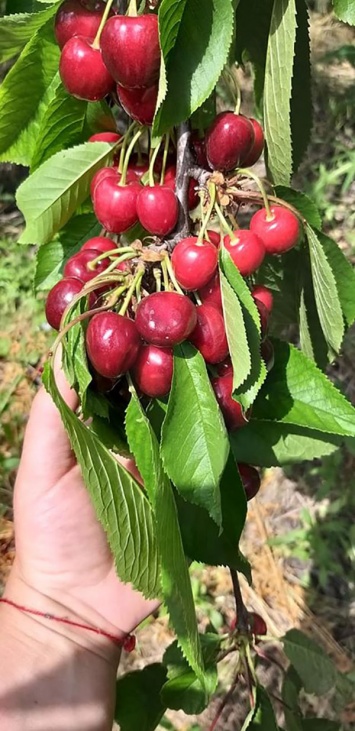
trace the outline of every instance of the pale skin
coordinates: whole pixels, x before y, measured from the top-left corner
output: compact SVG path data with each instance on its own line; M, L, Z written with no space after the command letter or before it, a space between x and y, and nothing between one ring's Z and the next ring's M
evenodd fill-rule
M3 595L21 605L93 626L117 636L130 632L157 607L157 602L148 602L128 585L122 584L117 578L104 531L98 522L74 458L58 412L48 394L42 388L35 398L28 423L14 495L16 558ZM120 648L105 637L42 617L32 616L0 602L0 727L9 731L107 731L112 729L115 699L115 679L120 656ZM62 394L71 409L76 407L76 396L64 381L63 374L59 371L56 378ZM129 460L121 460L130 471L135 472L134 463Z

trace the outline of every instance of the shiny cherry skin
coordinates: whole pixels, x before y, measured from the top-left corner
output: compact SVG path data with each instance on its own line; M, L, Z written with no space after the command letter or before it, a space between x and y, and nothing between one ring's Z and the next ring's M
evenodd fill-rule
M145 88L126 88L118 84L117 87L117 95L121 105L130 117L142 125L151 125L153 121L157 102L158 88L156 85Z
M101 236L97 236L99 237L94 237L85 242L81 247L81 251L84 251L88 249L97 251L99 253L97 254L111 251L114 249L118 248L118 245L111 239Z
M218 254L215 246L206 240L199 242L198 237L190 236L178 242L173 251L171 259L172 264L176 278L181 287L189 291L200 289L206 285L213 275L217 268Z
M88 264L98 256L100 252L97 250L86 249L81 251L71 257L66 263L64 267L64 277L75 277L79 279L83 282L88 282L106 269L110 262L108 259L104 259L97 263L94 269L89 269Z
M221 240L221 235L220 233L213 230L208 229L206 232L208 240L217 248L220 246Z
M197 322L196 326L189 337L190 342L200 351L205 361L211 364L216 364L224 360L228 354L228 345L223 317L220 311L214 306L210 304L202 304L196 308L197 314Z
M235 234L233 239L228 235L224 237L224 246L229 253L235 265L243 277L248 276L257 270L263 261L265 254L265 248L259 237L249 230L245 229L239 229L233 233Z
M197 182L192 178L189 179L188 198L188 205L190 210L192 210L196 207L199 202L199 196L196 189ZM166 170L164 178L164 184L172 188L175 192L176 184L176 165L170 165Z
M231 374L233 375L233 368L231 358L228 356L226 359L217 365L217 373L219 376L223 376Z
M141 155L140 159L135 156L131 156L128 166L128 170L131 174L136 176L139 180L149 169L149 159L147 155Z
M93 39L96 35L106 6L102 0L66 0L60 6L56 14L54 26L54 31L57 42L61 49L71 37L78 35Z
M267 627L266 623L262 617L258 614L254 612L249 612L248 615L250 629L252 633L257 636L262 636L267 635Z
M173 346L180 343L189 336L196 325L197 319L196 308L189 298L176 292L172 292L165 291L151 294L141 300L137 308L136 317L136 324L138 332L145 341L152 344L160 346Z
M221 292L220 279L218 270L216 270L214 274L204 287L200 288L198 292L200 298L203 303L215 306L222 311L222 296Z
M254 129L252 124L248 118L229 111L219 113L206 133L206 151L209 164L213 169L224 171L230 171L239 166L241 162L247 155L251 149L254 143Z
M114 89L114 82L107 69L102 59L101 50L93 48L91 39L86 38L79 36L75 36L68 40L61 53L59 68L60 77L66 90L72 95L80 99L90 101L97 101L102 99Z
M133 365L138 355L141 343L134 321L114 312L102 312L93 316L89 323L86 334L86 349L90 361L97 372L106 378L115 379L127 372Z
M121 85L131 89L137 87L149 87L158 79L160 66L160 51L158 25L158 16L153 14L145 14L136 17L117 15L109 19L105 25L101 37L101 45L104 61L113 78Z
M272 342L266 337L260 345L260 350L261 356L266 366L268 372L273 368L275 360L274 348Z
M241 165L244 167L250 167L254 165L259 159L262 153L264 146L264 134L263 129L258 121L253 118L249 118L254 130L254 136L255 134L254 142L249 152L245 158L241 160Z
M116 173L116 178L112 177L106 177L97 184L94 190L93 201L93 205L95 214L101 224L108 232L119 234L123 233L133 226L138 221L137 210L137 199L142 187L138 182L130 183L127 185L119 185L120 176Z
M137 199L137 210L138 218L141 224L149 233L161 237L165 236L173 230L177 224L179 212L179 205L178 200L174 192L170 187L163 185L155 185L142 188Z
M255 497L259 490L261 482L259 473L257 469L248 464L242 463L237 464L238 469L245 492L246 498L248 501Z
M97 133L91 136L88 141L91 142L101 142L116 143L120 140L122 136L118 133L111 131L107 131L103 132Z
M261 239L268 254L282 254L294 247L298 242L300 235L300 227L299 220L293 212L282 206L271 206L271 214L272 218L268 220L266 209L262 208L254 214L250 222L250 229Z
M173 372L173 352L171 348L164 348L149 344L143 344L136 361L133 367L132 374L137 385L142 393L152 398L159 398L164 396L170 391Z
M233 383L233 377L232 373L227 373L226 375L216 377L211 380L212 386L223 415L227 428L231 431L244 426L249 422L243 413L242 408L232 397Z
M59 330L62 317L67 307L78 293L82 290L84 283L79 279L72 277L66 277L59 281L50 291L46 299L45 310L46 318L48 322L54 330Z
M91 197L93 197L97 184L106 178L112 178L118 184L121 179L121 175L118 171L117 167L112 166L108 166L100 169L96 172L92 179L90 186ZM126 177L126 183L137 182L137 177L132 171L128 170Z
M270 314L273 307L273 295L271 290L267 287L263 285L255 285L252 289L251 293L253 298L263 303Z

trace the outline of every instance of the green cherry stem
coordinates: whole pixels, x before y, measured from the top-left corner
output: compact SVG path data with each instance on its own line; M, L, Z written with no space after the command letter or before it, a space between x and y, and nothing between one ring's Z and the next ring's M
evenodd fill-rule
M123 166L121 179L119 185L123 186L126 185L126 179L129 162L131 154L138 139L140 138L144 131L144 128L140 128L133 137L129 145L125 154Z
M138 125L137 126L137 122L133 121L131 124L127 129L124 135L121 150L119 163L118 168L119 173L122 175L123 165L125 157L127 146L131 135L134 131Z
M87 264L87 268L92 271L95 269L97 264L102 260L106 258L111 258L116 255L119 254L119 255L127 253L134 253L134 249L131 247L121 247L119 248L112 249L112 251L104 252L99 255L94 259ZM114 258L117 264L117 257Z
M101 277L102 277L108 274L113 271L114 271L117 266L118 265L124 261L132 259L136 257L137 256L137 252L133 252L131 253L127 253L113 260L111 264L100 274L97 277L97 281L101 283Z
M161 138L152 155L150 160L149 169L149 186L152 187L155 185L154 176L154 166L161 146L162 138Z
M114 0L108 0L101 20L98 30L93 42L92 46L95 50L100 48L100 40L102 32L103 29L108 17L110 11Z
M198 236L198 243L200 243L204 240L206 230L211 216L215 205L216 193L216 186L212 183L208 183L209 203L204 217L201 226Z
M245 644L245 652L247 661L253 680L256 685L258 681L256 674L254 662L251 653L249 642L247 641Z
M163 276L163 280L164 288L165 291L169 291L169 279L167 269L166 260L163 260L161 263L161 268ZM161 290L156 290L159 291Z
M129 16L137 16L138 14L137 4L137 0L130 0L127 12L128 17Z
M262 182L258 176L248 168L239 168L237 172L238 174L243 175L252 179L256 184L261 194L263 199L266 212L266 220L270 221L274 218L271 212L269 201L266 193L265 188Z
M165 140L163 155L162 166L160 181L161 186L164 182L167 158L169 149L170 139L170 134L169 131L166 135Z
M153 271L153 275L155 279L156 285L156 292L161 292L162 278L162 273L160 269L158 268L154 268Z
M222 227L228 234L231 237L232 241L235 237L234 238L234 233L229 225L226 220L217 202L214 203L214 208L220 221Z
M179 294L184 294L184 293L177 281L172 267L170 259L168 254L166 254L165 258L161 264L165 263L167 270L168 276L169 276L172 283L177 292L181 293Z
M137 273L133 279L131 285L130 285L122 305L119 311L119 315L125 315L131 300L133 294L135 290L139 289L144 273L144 268L141 268Z

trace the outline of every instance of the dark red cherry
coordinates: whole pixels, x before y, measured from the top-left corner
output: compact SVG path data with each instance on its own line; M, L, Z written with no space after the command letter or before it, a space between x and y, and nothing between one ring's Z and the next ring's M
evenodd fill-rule
M147 155L142 155L140 159L133 155L129 162L128 170L131 174L136 176L139 180L149 169L149 159Z
M97 236L99 237L94 237L85 242L81 247L81 251L84 251L88 249L94 250L99 253L109 252L110 251L117 248L118 246L112 239L101 236Z
M208 229L206 232L206 238L208 238L213 245L217 248L220 246L221 240L221 235L220 233L213 230Z
M94 269L89 268L88 264L94 260L99 254L98 250L85 249L72 256L66 263L64 267L64 277L75 277L79 279L83 282L88 282L106 269L110 262L107 258L98 262Z
M175 275L178 282L183 288L190 291L202 288L208 283L216 270L218 258L218 253L215 246L206 240L199 242L198 238L194 236L190 236L180 241L175 247L173 251L171 260Z
M267 338L260 344L260 350L261 356L265 363L268 372L273 368L275 360L274 349L272 342Z
M56 14L54 26L54 32L58 45L62 48L71 37L80 35L81 36L93 39L96 35L99 28L103 13L106 7L105 3L100 0L66 0L60 6Z
M271 206L271 217L269 220L265 208L261 209L254 214L250 222L250 229L261 239L268 254L282 254L295 246L298 242L300 235L300 227L299 220L293 212L282 206Z
M193 131L190 139L191 141L192 151L196 160L197 164L201 167L207 170L210 169L208 163L206 154L205 139L199 136L198 132Z
M90 185L90 189L91 197L93 198L96 186L100 182L106 178L110 178L114 179L117 184L121 181L121 175L118 171L118 167L110 166L109 167L105 167L98 170L93 177ZM128 169L126 177L126 183L137 182L137 176L133 172Z
M264 146L264 135L263 130L261 126L258 121L253 118L249 118L254 130L254 134L255 136L253 144L249 152L245 158L241 160L241 165L244 167L250 167L254 165L259 159L262 153Z
M208 304L202 304L196 308L197 314L197 324L188 338L201 353L206 362L212 364L217 364L226 358L228 354L228 345L223 317L221 313L215 306Z
M188 205L190 210L194 209L199 202L199 197L198 193L196 189L197 181L192 178L189 179L188 198ZM176 184L176 165L170 165L166 170L164 178L164 185L171 187L175 192Z
M109 131L105 131L107 132L103 132L97 133L91 136L88 141L91 142L102 142L115 143L119 141L121 138L123 136L115 132Z
M261 239L249 230L237 229L232 240L229 235L224 237L224 245L242 276L248 276L258 269L264 259L265 253L265 248Z
M211 382L218 402L222 412L227 428L232 431L247 424L248 420L243 413L242 408L232 397L233 383L233 375L227 373L226 375L213 378Z
M271 290L267 287L263 285L255 285L252 289L251 293L254 299L259 301L263 303L269 313L272 311L273 303L273 295Z
M163 348L150 344L141 346L139 354L133 368L132 373L136 383L141 392L152 398L159 398L164 396L170 391L173 372L173 352L171 348Z
M212 168L224 171L229 171L239 166L241 162L247 155L251 149L255 138L253 125L248 118L229 111L219 113L209 128L206 135L206 150L208 162Z
M204 304L212 305L222 310L222 299L220 281L219 272L215 271L214 275L212 277L205 286L199 289L198 293L201 300Z
M62 317L67 307L78 293L82 290L84 283L79 279L72 277L68 277L61 280L51 289L46 299L45 310L46 318L51 327L57 330L59 330Z
M250 629L253 634L257 636L262 636L267 635L267 627L266 623L262 617L258 614L254 612L248 612L249 623Z
M102 32L101 43L104 61L113 78L121 85L130 88L151 86L158 78L160 66L160 52L158 22L158 16L153 14L145 14L136 17L117 15L108 20Z
M108 232L119 234L123 233L133 226L138 221L137 210L137 199L142 187L136 182L123 186L119 184L120 176L116 172L116 178L111 176L105 178L98 183L94 189L93 204L95 214L101 224Z
M194 328L197 322L196 308L189 298L176 292L170 292L166 291L152 294L142 299L138 306L136 314L136 323L137 329L142 338L149 343L160 346L173 346L185 340L190 334Z
M156 85L146 88L126 88L117 84L117 92L118 98L123 108L130 117L142 125L151 125L153 121L157 102L158 88Z
M107 378L113 379L117 378L129 370L133 365L138 355L141 342L134 321L128 318L113 312L102 312L93 316L89 323L86 334L86 346L89 359L96 371L101 375Z
M228 357L226 359L217 365L217 371L218 375L223 377L223 376L231 374L233 375L233 368L232 364L231 359L232 358Z
M61 53L59 68L60 77L67 91L72 95L80 99L91 101L101 100L113 90L115 85L102 59L101 50L93 47L91 39L86 38L79 36L75 36L68 40Z
M171 232L175 227L178 221L179 209L178 200L174 192L170 187L163 185L155 185L141 188L137 201L137 210L138 218L142 226L150 233L162 237Z
M238 469L245 492L248 501L255 497L259 490L261 482L259 473L256 468L244 463L237 463Z

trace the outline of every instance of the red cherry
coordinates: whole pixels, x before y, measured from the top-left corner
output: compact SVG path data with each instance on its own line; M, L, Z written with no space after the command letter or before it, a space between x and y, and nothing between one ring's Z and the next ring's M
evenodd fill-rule
M137 210L137 199L142 187L136 182L125 185L119 185L120 176L116 172L116 178L110 176L105 178L98 183L94 189L93 204L95 214L102 226L111 233L121 234L133 226L138 221Z
M230 357L227 357L226 359L217 365L217 371L218 375L223 377L223 376L231 374L233 375L233 368L232 363Z
M198 237L190 236L180 241L175 247L172 254L171 261L177 281L185 290L195 290L204 287L209 281L216 270L218 258L218 254L215 246L206 240L199 242Z
M257 120L253 118L249 118L250 121L254 129L254 133L255 137L254 142L249 152L245 158L241 160L242 167L250 167L254 165L259 159L263 150L264 146L264 134L263 129Z
M261 343L260 350L261 356L265 363L268 372L273 368L275 360L274 352L274 348L272 342L267 338Z
M199 289L198 293L201 300L204 304L212 305L222 310L222 299L220 281L219 273L217 270L212 277L205 286Z
M259 490L261 482L259 473L256 468L244 463L237 463L238 469L245 492L246 498L248 501L255 497Z
M99 237L94 237L85 242L82 246L80 251L84 251L88 249L93 250L100 253L108 252L112 250L117 248L117 244L111 239L101 236L97 236Z
M106 6L101 0L65 0L59 8L56 14L54 28L55 35L57 42L61 49L71 37L80 35L89 38L95 38Z
M139 180L149 169L149 157L143 154L140 160L134 157L130 159L128 167L128 171L133 175L135 175Z
M220 311L212 305L208 304L202 304L196 308L197 314L197 324L188 338L201 353L204 359L207 363L214 364L218 363L225 359L228 354L228 345L223 317Z
M251 293L253 298L263 303L269 313L272 311L273 305L273 295L271 290L267 287L263 285L255 285L252 289Z
M101 50L92 47L92 39L76 36L69 39L62 50L59 65L59 71L62 82L68 92L77 98L89 101L94 101L101 100L114 89L114 82L107 69L102 59Z
M79 279L83 282L88 282L106 269L110 262L107 258L98 262L94 269L89 269L88 264L96 258L99 254L98 250L85 249L80 251L69 259L64 266L64 277L74 277Z
M266 623L262 617L258 614L254 612L248 612L249 621L249 625L252 633L257 636L262 636L267 635L267 627Z
M206 231L207 237L213 245L217 248L220 246L221 240L221 235L220 233L209 229Z
M119 134L111 131L105 131L107 132L103 132L97 133L91 136L88 141L91 142L102 142L115 143L119 141L121 138L123 136Z
M171 232L177 224L179 212L179 205L178 200L174 192L170 187L163 185L155 185L141 188L137 201L137 210L138 218L142 226L150 233L162 237Z
M254 129L249 119L242 115L238 115L232 112L227 111L218 114L211 126L209 128L206 135L206 150L208 162L212 168L224 171L230 171L240 165L241 160L247 156L254 142Z
M136 646L136 637L133 635L127 635L127 636L124 640L122 646L125 652L129 653L133 651L135 651L134 650Z
M78 293L83 289L83 281L73 277L69 277L61 279L50 291L46 300L45 310L46 318L51 327L57 330L59 330L62 317L67 307Z
M97 184L106 178L110 178L114 179L117 184L121 181L121 175L118 171L117 167L111 166L102 168L96 172L92 179L90 186L90 191L92 199L96 188ZM126 177L126 183L137 182L137 176L133 172L128 169Z
M157 102L158 88L156 85L145 88L126 88L117 84L117 92L118 98L123 108L130 117L142 125L151 125L153 121Z
M224 236L224 245L242 276L248 276L254 272L261 264L265 255L265 249L262 240L249 230L239 229L233 233L235 238L231 240L230 235Z
M199 201L199 196L196 189L197 182L192 178L189 179L188 198L188 205L190 210L194 209L197 205ZM175 191L176 185L176 165L170 165L166 170L164 178L164 185L165 185L171 188Z
M141 392L152 398L159 398L164 396L170 391L173 372L173 352L171 348L163 348L150 344L142 346L132 372L137 385Z
M104 377L113 379L117 378L129 370L133 365L138 355L140 347L140 338L133 320L113 312L101 312L94 316L89 323L86 334L86 346L89 359L96 371Z
M151 86L158 78L160 66L160 51L158 25L158 16L153 14L145 14L135 17L117 15L109 19L105 25L101 38L101 45L105 64L115 80L121 85L130 88Z
M265 208L261 209L254 214L250 222L250 229L261 239L268 254L281 254L289 250L297 244L300 236L300 227L299 220L292 211L282 206L271 206L271 217L270 221L267 216L267 212Z
M172 346L181 342L187 338L195 327L197 320L196 308L189 298L176 292L170 292L166 291L152 294L144 298L138 305L136 315L136 323L137 329L142 338L149 343L160 346Z
M241 405L232 398L233 382L233 375L227 373L226 375L213 378L211 382L218 402L225 420L227 428L232 431L247 424L248 419L244 416Z
M205 139L200 137L199 136L198 132L192 132L190 140L191 140L192 151L197 162L199 166L207 170L210 169L207 158L206 153Z

